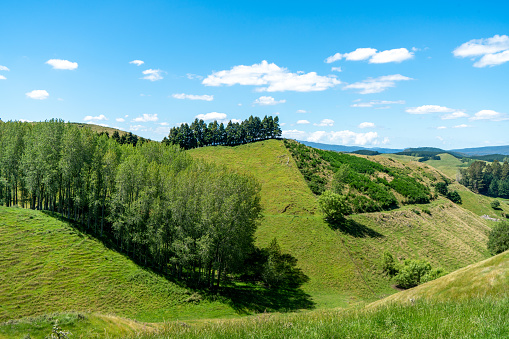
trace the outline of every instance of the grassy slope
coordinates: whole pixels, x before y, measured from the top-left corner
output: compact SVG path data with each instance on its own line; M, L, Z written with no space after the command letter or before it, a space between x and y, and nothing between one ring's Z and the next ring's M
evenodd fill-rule
M322 220L315 197L311 192L288 152L281 141L272 140L235 147L210 147L191 150L192 156L223 164L244 173L249 173L262 183L262 202L265 217L257 233L257 240L260 245L266 245L276 236L283 250L295 256L299 261L299 265L311 280L303 288L312 295L318 307L334 307L361 300L374 300L395 292L390 286L390 282L382 276L380 268L381 253L385 250L391 250L398 258L424 258L451 271L483 259L487 257L486 245L488 228L484 220L442 198L427 205L408 206L388 212L363 214L350 217L352 228L348 232L334 231ZM423 207L429 209L431 216L421 211Z
M39 211L0 207L0 321L17 318L65 311L89 311L114 314L143 321L161 321L165 319L177 319L233 316L235 312L229 307L218 302L186 303L192 292L191 292L151 272L141 268L122 255L105 247L102 243L79 232L66 223L50 217Z
M410 299L416 300L425 299L435 301L459 300L464 299L492 297L497 299L509 296L509 250L498 255L480 262L468 266L435 280L413 288L390 296L382 300L372 303L370 307L385 305L392 303L411 303Z

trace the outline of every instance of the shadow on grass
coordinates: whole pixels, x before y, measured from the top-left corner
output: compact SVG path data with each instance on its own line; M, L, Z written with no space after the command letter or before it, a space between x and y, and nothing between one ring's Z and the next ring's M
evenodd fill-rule
M311 309L315 307L315 303L311 300L311 296L302 291L299 287L305 282L310 279L298 269L294 269L285 287L271 289L263 287L254 282L244 283L225 282L218 290L198 287L181 280L154 267L149 266L120 250L119 246L110 238L96 233L93 227L88 228L84 225L67 218L56 212L42 210L41 212L51 217L59 220L67 224L72 227L79 237L87 237L95 239L103 244L109 249L114 251L122 255L136 263L142 268L171 282L179 286L198 293L208 300L218 300L227 304L240 314L246 314L264 312L283 312L294 311L300 309ZM285 258L287 257L292 257L286 253Z
M286 312L295 311L299 309L314 309L315 303L311 300L311 296L298 288L289 288L269 289L254 285L246 285L244 286L234 286L222 287L220 294L225 300L237 313L242 314L269 312Z
M337 222L329 222L330 227L334 230L338 230L346 234L359 238L364 238L368 237L375 238L380 238L384 237L384 235L362 224L350 219L344 219L343 221Z

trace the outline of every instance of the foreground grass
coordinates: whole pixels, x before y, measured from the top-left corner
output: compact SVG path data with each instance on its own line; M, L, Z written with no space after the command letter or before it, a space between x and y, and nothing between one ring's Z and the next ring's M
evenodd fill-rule
M41 338L50 333L54 319L60 319L59 324L63 329L71 331L74 338L136 338L140 339L173 338L507 338L509 333L509 296L500 299L488 298L441 302L420 300L408 305L394 304L372 309L329 310L311 311L289 314L262 314L241 319L222 320L195 322L168 322L160 324L140 324L128 320L98 315L84 314L79 317L71 314L26 319L16 322L0 324L0 338L23 338L28 334L33 338Z

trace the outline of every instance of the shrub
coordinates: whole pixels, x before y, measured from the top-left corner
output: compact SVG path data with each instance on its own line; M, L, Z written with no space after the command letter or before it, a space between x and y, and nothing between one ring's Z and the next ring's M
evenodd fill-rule
M349 213L349 209L344 196L334 193L328 189L320 196L318 200L320 207L325 215L326 221L331 222L342 222L344 219L344 215Z
M509 222L503 221L496 225L491 231L489 235L488 240L487 247L491 254L494 255L501 253L509 249Z
M496 209L500 209L500 202L497 200L493 200L490 205L492 207L490 208Z
M397 263L391 253L386 251L383 255L382 269L388 276L393 277L398 273Z
M461 197L457 191L449 191L446 197L453 202L457 204L461 204L462 202L462 201Z
M432 269L431 265L429 262L418 260L406 260L404 264L399 268L399 272L396 274L395 279L398 285L403 288L409 288L414 287L420 284L423 277L427 275Z
M440 194L445 195L443 196L447 195L448 191L447 183L443 182L440 182L435 185L435 187L436 191Z

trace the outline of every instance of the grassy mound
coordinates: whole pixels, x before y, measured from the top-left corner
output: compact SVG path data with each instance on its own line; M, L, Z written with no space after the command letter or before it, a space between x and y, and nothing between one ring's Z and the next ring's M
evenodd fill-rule
M56 219L38 211L13 208L0 207L0 321L66 311L77 311L110 313L143 321L160 321L167 319L203 318L234 315L235 311L227 305L218 302L200 301L201 296L137 265L124 256L107 248L100 242L77 230L67 223Z

